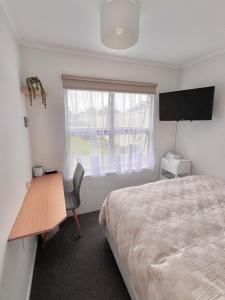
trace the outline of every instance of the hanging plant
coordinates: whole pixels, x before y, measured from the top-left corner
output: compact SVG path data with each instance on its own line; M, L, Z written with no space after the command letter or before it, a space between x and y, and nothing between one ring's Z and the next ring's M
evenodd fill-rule
M30 105L32 105L33 99L34 99L41 94L42 102L46 110L46 92L42 84L41 80L37 77L29 77L27 78L26 79L26 83L29 96L30 101Z

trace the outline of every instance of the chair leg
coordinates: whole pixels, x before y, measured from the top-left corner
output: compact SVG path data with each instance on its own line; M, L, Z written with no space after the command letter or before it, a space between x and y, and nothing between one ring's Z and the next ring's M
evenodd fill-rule
M46 232L42 234L43 243L42 247L45 248L48 240L48 232Z
M76 215L76 210L75 209L71 210L73 211L73 215L76 227L78 231L79 237L81 237L81 230L80 225L77 214Z

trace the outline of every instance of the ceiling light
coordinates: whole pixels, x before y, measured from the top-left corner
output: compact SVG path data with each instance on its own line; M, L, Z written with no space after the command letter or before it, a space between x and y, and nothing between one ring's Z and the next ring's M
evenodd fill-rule
M138 40L139 27L140 4L139 0L103 0L101 7L101 40L104 45L110 48L117 49L125 49L130 47L136 44Z

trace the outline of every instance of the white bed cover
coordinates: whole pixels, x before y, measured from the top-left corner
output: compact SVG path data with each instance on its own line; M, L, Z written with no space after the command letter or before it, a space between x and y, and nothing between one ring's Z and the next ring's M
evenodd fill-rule
M139 299L144 300L186 300L201 299L205 300L220 299L225 299L225 180L217 178L204 176L190 176L182 178L162 181L122 189L111 192L105 200L100 213L100 223L106 225L113 239L116 243L120 256L126 265Z

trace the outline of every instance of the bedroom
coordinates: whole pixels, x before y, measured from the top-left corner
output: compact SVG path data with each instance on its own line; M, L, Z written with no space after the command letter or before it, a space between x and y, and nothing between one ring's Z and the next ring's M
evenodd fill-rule
M225 76L224 3L220 1L172 1L174 2L140 0L138 40L132 47L125 49L112 49L104 45L101 40L100 16L101 0L76 1L70 0L61 2L45 1L24 1L6 0L0 4L0 63L2 72L0 77L1 113L1 163L0 260L0 299L29 299L31 290L31 299L129 299L128 293L114 260L102 229L98 224L99 211L105 198L111 191L157 181L159 177L161 159L169 152L173 152L176 135L176 152L191 162L191 174L225 178L224 159L225 142L223 136L225 125ZM20 238L9 242L8 238L23 202L32 177L32 167L38 165L64 172L68 141L65 129L63 84L61 75L107 80L114 82L157 84L154 100L154 117L149 118L153 125L154 149L151 156L152 167L125 173L110 172L100 176L89 176L86 171L81 187L81 205L77 211L83 233L82 238L78 240L72 217L60 224L60 232L47 242L45 249L38 249L33 277L37 243L36 236ZM159 121L159 93L204 87L215 86L215 92L212 121L180 121L176 132L176 121ZM26 84L26 78L37 75L46 90L47 109L42 105L41 97L37 97L30 106L29 98L20 91ZM28 117L29 127L24 128L24 116ZM112 11L110 21L116 19L116 12Z

